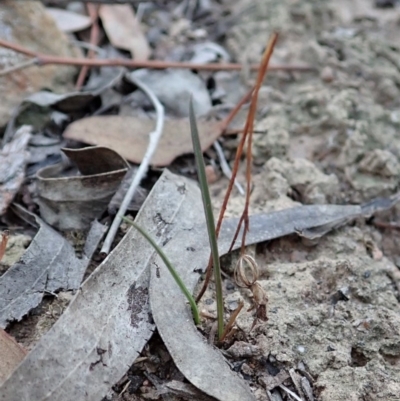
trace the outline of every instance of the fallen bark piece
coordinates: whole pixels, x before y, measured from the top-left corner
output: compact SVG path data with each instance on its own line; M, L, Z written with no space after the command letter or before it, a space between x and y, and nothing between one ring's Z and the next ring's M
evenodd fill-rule
M11 336L7 334L4 330L0 329L0 386L15 369L24 358L28 352L24 348L15 341Z
M38 232L20 260L7 270L5 274L0 278L0 327L5 328L9 322L18 321L26 314L40 303L45 292L52 293L60 289L73 290L79 288L84 274L92 255L105 231L105 227L98 222L94 222L90 231L85 246L83 258L76 257L73 246L67 240L37 217L18 206L18 213L23 214L26 219L40 227Z

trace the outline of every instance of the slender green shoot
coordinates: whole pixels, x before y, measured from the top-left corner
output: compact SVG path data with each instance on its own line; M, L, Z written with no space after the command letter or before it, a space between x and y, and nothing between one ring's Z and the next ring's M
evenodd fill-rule
M179 287L183 293L186 297L191 307L194 319L196 325L200 325L200 317L196 302L171 263L163 251L147 232L141 227L131 220L125 217L121 217L124 221L131 225L140 232L142 236L146 238L146 239L151 245L161 258L165 264Z
M197 172L199 180L207 226L208 233L212 256L214 274L216 289L217 308L218 330L218 338L221 339L224 331L224 310L222 288L222 282L220 265L214 219L210 195L206 177L205 166L201 148L192 99L190 99L189 112L192 141L196 163Z

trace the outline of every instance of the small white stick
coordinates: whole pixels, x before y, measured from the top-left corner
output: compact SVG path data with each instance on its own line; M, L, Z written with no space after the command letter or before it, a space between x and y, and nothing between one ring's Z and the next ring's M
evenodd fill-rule
M231 179L232 173L232 172L226 160L224 155L223 150L217 139L214 143L214 147L217 153L218 157L220 161L221 168L223 172L228 179ZM234 183L236 187L241 195L245 195L244 190L240 183L238 183L236 179Z
M302 398L301 398L289 389L283 385L282 384L277 387L279 387L283 390L289 394L294 398L299 401L303 401Z
M164 108L152 91L147 86L131 76L130 80L136 85L149 97L153 104L157 114L157 121L155 130L149 134L149 144L142 161L122 202L119 210L115 217L100 252L107 255L109 252L117 231L122 221L121 216L124 216L129 205L142 179L146 175L152 157L156 149L163 130L164 122Z

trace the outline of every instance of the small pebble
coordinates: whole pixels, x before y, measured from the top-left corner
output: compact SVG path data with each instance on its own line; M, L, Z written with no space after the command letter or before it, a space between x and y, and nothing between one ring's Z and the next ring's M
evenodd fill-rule
M225 287L227 291L234 290L235 288L235 287L233 283L229 281L226 281Z
M329 83L333 81L334 77L334 72L332 68L328 66L327 66L322 69L320 76L323 82Z
M218 179L218 177L213 166L209 165L208 164L205 168L206 173L207 181L209 184L216 182Z
M232 301L228 303L228 309L231 311L233 311L237 309L238 305L239 305L237 301Z
M305 352L305 347L300 345L297 347L297 351L302 354L306 353Z

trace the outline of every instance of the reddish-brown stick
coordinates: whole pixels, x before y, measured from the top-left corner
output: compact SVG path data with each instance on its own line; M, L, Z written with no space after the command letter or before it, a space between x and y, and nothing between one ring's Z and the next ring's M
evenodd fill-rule
M51 64L60 65L89 66L87 67L116 66L124 66L130 68L147 68L156 69L177 68L216 71L224 70L231 71L240 71L244 66L237 63L216 63L202 64L186 62L175 62L152 60L111 59L93 59L66 57L62 57L38 53L16 44L0 39L0 46L37 59L37 65L47 65ZM305 72L316 71L316 69L308 65L271 65L269 68L270 71L292 71ZM251 70L258 70L260 65L252 65Z
M87 3L87 10L91 20L92 24L90 34L90 44L95 46L99 45L98 44L100 33L100 28L98 20L99 14L99 5L91 3ZM76 84L76 90L80 90L84 82L86 77L89 70L89 66L83 66L79 74ZM95 52L93 49L89 49L87 56L90 60L95 57Z
M269 62L278 38L278 34L275 32L272 36L264 53L260 69L258 73L256 82L244 131L241 139L240 146L237 151L231 180L224 202L219 218L222 222L223 217L238 169L240 159L246 139L248 138L247 144L246 165L246 178L247 184L246 197L244 209L238 224L230 249L232 249L239 233L243 222L244 222L244 228L242 236L241 253L244 253L246 235L249 229L249 221L248 212L250 200L251 190L252 164L252 140L254 122L257 106L258 93L267 71Z
M236 178L240 160L249 131L252 133L255 113L257 104L256 102L258 92L264 78L272 52L277 40L278 34L274 33L266 49L256 83L255 87L250 90L241 100L234 110L237 112L240 108L248 99L252 99L249 112L244 131L238 146L231 176L221 209L216 227L216 237L218 238L222 223L223 217L225 213L230 195ZM251 157L247 164L247 172L250 165L250 172L247 176L247 187L245 211L240 220L231 246L232 247L240 230L241 225L246 215L245 213L248 208L251 186ZM211 278L212 268L212 257L210 256L203 285L196 298L196 302L198 302L204 294ZM232 112L228 117L230 119L225 126L226 128L236 113L232 115ZM251 140L249 145L251 153Z

